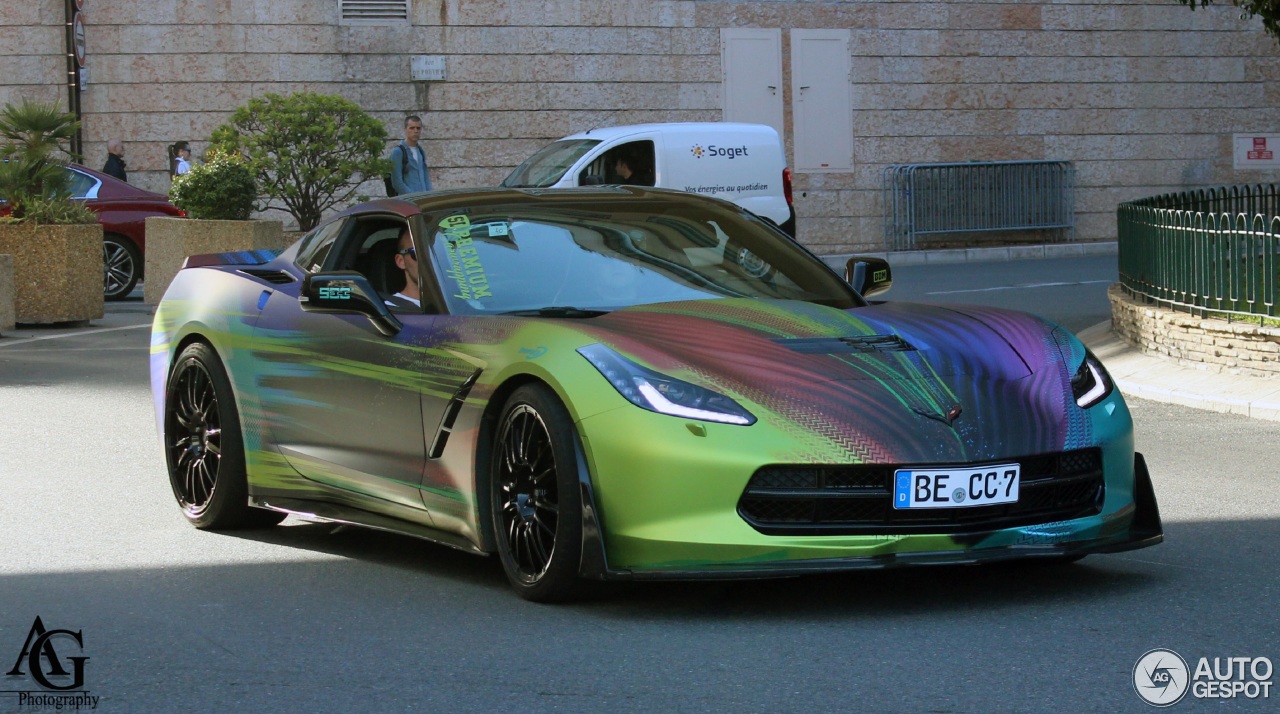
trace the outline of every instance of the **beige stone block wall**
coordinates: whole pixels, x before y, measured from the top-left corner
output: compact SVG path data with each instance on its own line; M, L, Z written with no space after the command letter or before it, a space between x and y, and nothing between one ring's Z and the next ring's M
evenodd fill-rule
M0 334L14 329L16 324L15 308L13 256L6 254L0 254Z
M167 191L166 145L188 139L199 155L215 127L237 106L266 92L323 91L349 97L384 122L396 138L405 113L422 114L433 182L443 188L493 184L545 142L592 126L655 121L706 121L722 119L720 33L722 28L782 28L784 108L791 103L790 29L849 28L851 45L855 171L847 174L796 174L799 240L817 249L841 252L882 247L880 175L887 164L1060 158L1077 163L1079 239L1114 240L1117 201L1207 185L1280 180L1280 172L1240 172L1231 168L1231 133L1280 130L1280 45L1226 2L1193 12L1173 0L990 2L971 0L829 2L812 0L413 0L410 24L376 27L339 24L337 0L113 0L109 12L93 6L87 35L92 83L84 96L87 164L101 166L109 137L125 139L132 183L151 190ZM61 0L36 0L0 6L0 98L32 93L66 101L60 82ZM445 82L411 82L411 55L444 55L448 64ZM790 109L785 143L793 146Z
M1131 345L1144 352L1172 359L1182 364L1213 372L1280 378L1280 327L1258 325L1203 318L1154 306L1130 296L1116 283L1107 291L1112 309L1112 323L1114 331Z
M37 225L24 223L0 225L0 254L12 255L13 262L14 313L17 324L42 324L85 321L102 318L104 313L102 229L100 225Z
M158 304L186 257L193 255L254 250L282 250L296 238L296 234L285 235L282 231L282 222L275 220L234 221L230 220L201 220L181 218L149 217L146 221L147 243L145 259L144 301L152 306Z

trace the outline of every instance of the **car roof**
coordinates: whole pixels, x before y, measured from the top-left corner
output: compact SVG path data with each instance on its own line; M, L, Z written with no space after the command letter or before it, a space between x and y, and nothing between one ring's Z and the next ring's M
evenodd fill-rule
M509 204L548 205L559 203L575 203L603 199L640 202L657 200L674 205L733 205L719 199L669 189L635 186L604 185L566 188L503 188L455 189L432 191L376 200L355 206L341 215L378 211L395 213L407 217L417 213L435 212L459 208Z

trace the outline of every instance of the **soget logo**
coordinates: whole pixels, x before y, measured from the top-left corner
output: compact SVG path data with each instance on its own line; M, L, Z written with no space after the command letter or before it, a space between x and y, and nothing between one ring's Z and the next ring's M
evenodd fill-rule
M730 159L740 156L744 157L748 156L748 149L745 145L738 147L722 147L714 145L709 145L705 147L695 144L691 149L691 153L695 158L700 159L704 156L713 157L722 157Z

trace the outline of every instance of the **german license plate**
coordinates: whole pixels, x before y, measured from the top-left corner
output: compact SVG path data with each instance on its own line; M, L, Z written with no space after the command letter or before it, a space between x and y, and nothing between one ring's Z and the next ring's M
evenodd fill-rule
M970 507L1018 502L1019 493L1020 465L1011 464L949 469L901 469L895 471L894 509Z

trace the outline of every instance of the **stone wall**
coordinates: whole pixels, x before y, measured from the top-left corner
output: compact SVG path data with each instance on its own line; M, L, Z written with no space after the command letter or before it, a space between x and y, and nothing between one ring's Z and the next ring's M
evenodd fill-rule
M1280 45L1226 2L1192 12L1173 0L979 2L975 0L830 2L815 0L412 0L410 23L381 27L340 24L337 0L106 0L88 4L88 89L83 98L87 164L101 166L108 137L124 138L133 183L161 192L168 187L165 146L179 139L190 140L199 154L214 127L251 96L304 89L345 95L381 119L396 136L404 113L423 114L434 182L440 187L491 185L546 141L598 124L722 119L720 33L723 28L782 28L784 107L790 107L790 29L850 28L855 170L795 175L800 240L823 254L881 248L881 170L890 163L1065 158L1077 165L1079 239L1114 240L1116 203L1194 186L1280 180L1280 172L1238 172L1231 169L1231 133L1278 130ZM62 49L63 0L0 2L0 102L24 95L64 100ZM448 79L437 82L412 82L410 55L444 55ZM381 184L369 181L364 190L378 196Z
M1143 352L1172 359L1182 364L1210 371L1261 377L1280 377L1280 327L1253 325L1217 319L1200 318L1187 313L1158 308L1131 297L1117 283L1109 289L1108 295L1111 303L1113 330L1127 342Z

